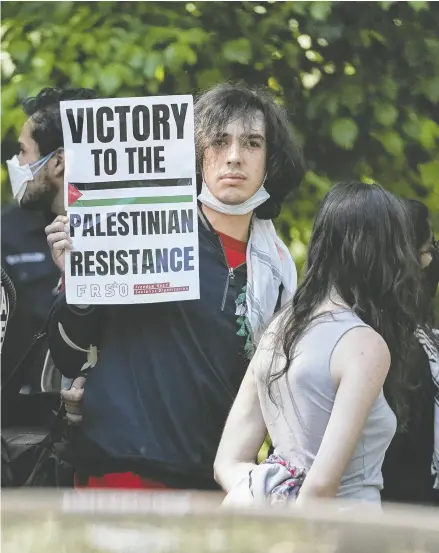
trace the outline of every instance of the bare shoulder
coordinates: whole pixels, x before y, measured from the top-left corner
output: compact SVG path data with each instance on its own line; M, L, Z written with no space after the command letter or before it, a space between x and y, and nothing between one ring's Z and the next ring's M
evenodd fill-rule
M389 349L385 341L382 336L370 327L359 326L353 328L346 332L334 348L330 365L333 378L338 381L349 372L363 375L368 378L375 377L378 379L384 379L388 372L391 360Z

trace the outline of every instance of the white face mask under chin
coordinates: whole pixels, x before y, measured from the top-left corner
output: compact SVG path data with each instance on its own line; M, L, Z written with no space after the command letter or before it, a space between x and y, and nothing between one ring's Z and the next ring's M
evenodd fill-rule
M20 165L17 155L10 160L6 161L12 190L14 199L20 204L26 190L28 182L34 179L34 177L49 160L52 156L54 152L52 152L33 163L29 165L29 164Z
M201 193L199 194L198 199L202 204L218 212L229 215L245 215L251 212L270 198L270 194L266 190L263 185L259 189L254 195L244 202L240 204L234 205L225 204L219 200L213 195L205 182L203 181Z

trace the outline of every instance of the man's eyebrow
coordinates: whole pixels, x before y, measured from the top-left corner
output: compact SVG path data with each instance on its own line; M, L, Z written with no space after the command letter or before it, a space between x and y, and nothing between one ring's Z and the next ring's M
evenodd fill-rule
M264 141L265 139L266 138L262 135L263 134L251 132L253 133L247 133L245 132L240 135L250 139L259 139ZM224 132L218 134L218 137L225 137L230 136L230 134L224 131Z
M250 139L256 139L265 140L265 138L262 134L258 133L250 133L245 135Z

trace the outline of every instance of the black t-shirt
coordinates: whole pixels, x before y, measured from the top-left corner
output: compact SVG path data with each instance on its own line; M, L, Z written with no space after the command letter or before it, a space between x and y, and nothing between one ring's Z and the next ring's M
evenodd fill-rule
M421 344L417 343L413 356L413 362L417 368L412 385L417 387L410 393L410 415L408 424L405 432L397 432L386 454L382 470L383 472L384 488L381 494L383 501L407 502L426 504L434 503L439 504L439 493L433 490L433 477L431 473L431 468L434 444L434 400L437 390L434 384L427 355Z

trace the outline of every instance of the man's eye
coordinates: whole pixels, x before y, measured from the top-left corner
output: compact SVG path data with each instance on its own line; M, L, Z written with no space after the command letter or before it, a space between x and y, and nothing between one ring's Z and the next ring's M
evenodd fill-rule
M252 140L249 142L251 147L258 148L261 146L260 142L253 140Z
M214 146L222 146L227 144L227 140L224 138L218 138L214 140L213 143Z

